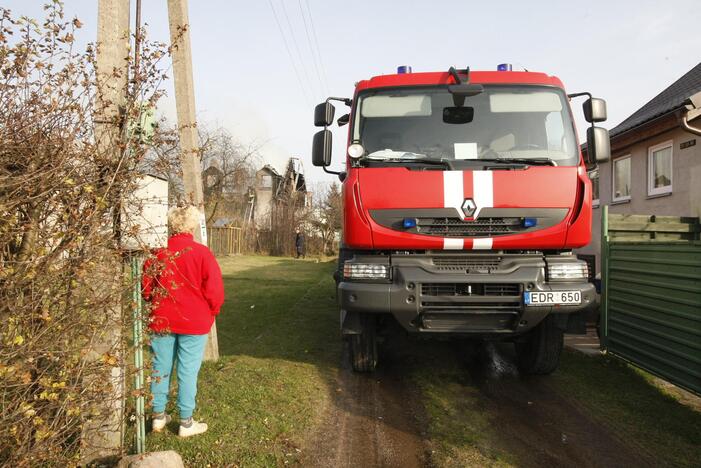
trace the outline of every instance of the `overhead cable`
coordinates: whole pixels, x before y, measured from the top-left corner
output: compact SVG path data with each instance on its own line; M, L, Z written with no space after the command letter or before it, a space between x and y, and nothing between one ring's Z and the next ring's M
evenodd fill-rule
M317 36L312 13L308 0L305 0L305 2L309 16L312 33L314 40L321 70L327 89L330 89L328 85L328 78L322 57Z
M297 79L305 101L307 105L311 107L311 100L300 74L295 63L294 57L290 49L285 35L272 1L273 0L268 0L269 4L282 39L293 69Z
M330 95L329 90L323 81L321 76L320 69L318 62L317 53L315 52L308 26L305 13L302 4L302 0L298 0L298 3L304 26L307 42L313 61L315 72L321 88L325 95Z
M292 43L295 50L299 59L300 65L305 78L308 85L313 94L314 87L312 85L312 81L308 73L308 68L305 64L305 61L302 55L301 50L296 39L296 36L285 5L285 0L281 0L282 10L289 28L292 39ZM320 91L323 96L323 89ZM317 95L317 100L320 96ZM315 98L314 95L312 101Z

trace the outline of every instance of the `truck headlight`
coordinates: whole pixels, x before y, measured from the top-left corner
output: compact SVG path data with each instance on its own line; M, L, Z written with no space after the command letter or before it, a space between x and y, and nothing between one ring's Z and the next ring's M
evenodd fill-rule
M582 281L588 281L588 267L586 263L582 261L575 261L577 262L548 263L547 265L548 281L555 282Z
M343 270L343 275L345 279L360 280L386 280L390 278L390 265L377 264L355 263L345 262Z

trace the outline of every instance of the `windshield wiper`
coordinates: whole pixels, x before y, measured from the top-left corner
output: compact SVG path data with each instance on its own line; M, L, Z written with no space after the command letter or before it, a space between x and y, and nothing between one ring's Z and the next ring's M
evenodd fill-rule
M513 164L536 165L544 165L557 166L557 163L553 159L547 158L491 158L487 159L477 159L480 161L494 162L498 163Z
M399 151L386 149L373 152L365 156L364 159L375 160L379 161L388 160L400 160L398 159L408 160L423 159L428 157L424 154L416 153L408 151Z
M391 157L387 158L371 157L366 156L363 160L375 162L396 163L412 163L432 165L437 165L451 169L453 169L452 161L447 159L438 159L427 157L428 156L409 153L412 155L408 157Z

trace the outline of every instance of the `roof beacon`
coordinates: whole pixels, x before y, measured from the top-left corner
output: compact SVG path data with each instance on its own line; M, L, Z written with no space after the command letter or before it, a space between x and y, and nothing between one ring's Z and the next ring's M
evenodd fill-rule
M512 71L512 64L506 63L502 63L497 66L497 71Z
M397 70L397 74L405 74L412 73L412 67L407 65L402 65L404 66L398 66Z

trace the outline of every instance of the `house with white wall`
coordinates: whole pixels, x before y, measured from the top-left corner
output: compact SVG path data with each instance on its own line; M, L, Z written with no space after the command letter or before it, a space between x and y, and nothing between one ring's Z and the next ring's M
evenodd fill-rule
M701 104L701 62L694 67L610 131L612 159L589 172L593 185L594 211L592 241L588 247L577 250L579 254L596 255L596 271L600 269L599 262L602 206L608 205L610 213L689 217L701 217L701 136L684 127L684 117L689 115L689 108ZM691 127L701 128L701 117L688 123Z

